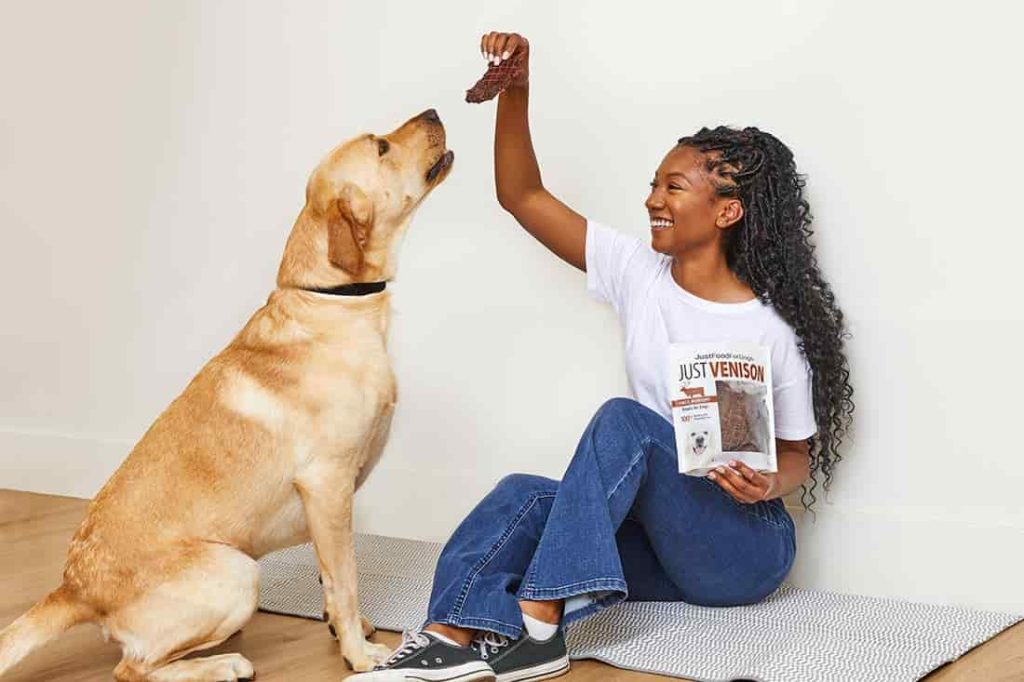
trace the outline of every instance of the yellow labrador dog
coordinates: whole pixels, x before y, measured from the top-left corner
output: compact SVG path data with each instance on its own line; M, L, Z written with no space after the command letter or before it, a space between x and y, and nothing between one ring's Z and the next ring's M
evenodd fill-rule
M390 651L365 639L372 629L359 613L352 533L353 494L373 466L386 442L397 391L386 349L390 295L382 289L395 272L395 248L421 201L448 176L453 159L437 112L428 109L385 136L363 135L336 147L310 175L305 203L287 241L274 292L227 347L210 361L154 423L94 499L70 546L61 585L0 634L0 674L49 639L78 623L95 622L124 652L113 674L118 682L235 681L253 678L252 664L238 653L181 660L186 654L218 645L242 627L258 607L258 557L275 549L313 539L323 580L326 611L338 636L341 653L355 670L369 670Z

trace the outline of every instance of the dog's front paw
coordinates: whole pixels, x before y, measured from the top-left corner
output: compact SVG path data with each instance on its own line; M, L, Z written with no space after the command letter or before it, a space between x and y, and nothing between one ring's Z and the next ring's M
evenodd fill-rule
M392 649L385 645L367 641L364 644L364 651L368 657L374 661L374 665L382 663L389 657L392 652Z
M387 646L367 641L362 641L362 651L358 654L354 656L345 655L345 657L352 669L357 672L364 672L372 670L375 666L381 663L387 659L392 652Z

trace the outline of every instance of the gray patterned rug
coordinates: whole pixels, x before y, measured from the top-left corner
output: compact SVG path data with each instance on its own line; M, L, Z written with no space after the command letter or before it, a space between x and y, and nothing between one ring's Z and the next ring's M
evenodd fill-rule
M617 667L709 682L720 682L739 678L773 682L807 682L914 681L946 662L955 659L1024 618L1024 616L804 590L785 585L763 602L750 606L723 608L700 607L680 602L630 602L610 608L567 628L567 642L572 659L593 658ZM379 628L398 631L419 626L424 618L439 544L371 535L355 536L360 578L360 600L364 615ZM262 558L260 609L264 611L320 619L323 609L316 561L310 544L278 551Z

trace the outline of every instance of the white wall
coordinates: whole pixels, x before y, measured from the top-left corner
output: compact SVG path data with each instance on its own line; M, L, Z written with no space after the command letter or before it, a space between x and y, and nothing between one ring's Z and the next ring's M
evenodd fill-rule
M138 2L4 3L0 8L0 212L4 257L0 275L0 486L91 496L162 408L239 327L270 291L284 239L301 204L306 175L326 149L361 130L384 131L430 105L441 112L457 157L453 176L422 208L405 246L395 297L392 345L402 399L386 457L358 497L358 525L373 532L441 540L499 477L514 470L560 476L591 413L608 397L625 391L615 317L585 295L583 277L545 252L499 209L493 195L491 144L494 104L467 105L462 96L482 70L477 37L489 29L522 31L533 41L532 129L547 186L580 211L640 235L646 233L643 199L653 169L676 138L707 124L759 125L790 144L810 182L820 260L849 318L858 421L830 499L820 505L816 524L801 518L799 561L792 578L799 586L1024 612L1024 591L1015 567L1024 562L1023 462L1016 431L1022 370L1009 350L1024 339L1017 287L1022 227L1017 197L1024 173L1016 28L1024 14L1009 3L833 2L633 3L630 9L580 2Z

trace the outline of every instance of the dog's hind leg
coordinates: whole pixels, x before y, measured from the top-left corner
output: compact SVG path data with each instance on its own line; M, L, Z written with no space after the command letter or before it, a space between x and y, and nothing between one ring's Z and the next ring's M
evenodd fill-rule
M155 585L138 599L107 618L105 624L112 638L121 644L124 656L114 672L116 682L232 682L253 679L252 664L238 653L181 660L187 654L217 646L241 628L250 618L257 607L259 571L257 562L235 548L215 543L200 543L199 553L190 565L167 581Z
M114 677L117 682L193 682L197 681L224 682L245 682L255 679L251 663L239 654L224 654L209 657L181 660L167 664L148 673L140 673L137 665L123 660L114 671Z

